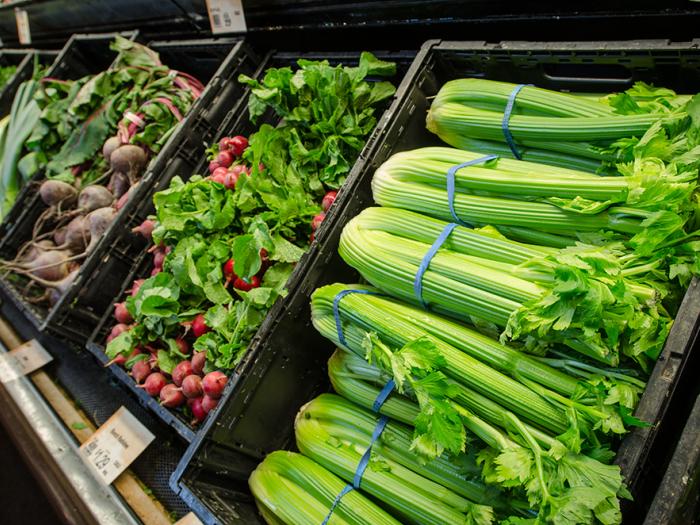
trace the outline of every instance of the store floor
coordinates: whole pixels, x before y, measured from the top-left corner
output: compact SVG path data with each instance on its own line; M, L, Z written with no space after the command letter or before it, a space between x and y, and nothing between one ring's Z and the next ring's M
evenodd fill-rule
M4 525L61 525L59 519L38 484L25 464L18 451L2 426L0 426L0 522Z

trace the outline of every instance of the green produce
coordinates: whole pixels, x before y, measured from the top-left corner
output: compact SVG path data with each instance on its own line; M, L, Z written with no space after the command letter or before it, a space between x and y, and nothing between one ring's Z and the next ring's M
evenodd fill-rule
M347 484L317 463L299 454L283 451L276 451L266 457L249 478L249 485L258 505L259 510L269 524L320 525L328 514L335 498ZM329 525L364 525L368 523L375 525L399 525L401 524L355 489L344 495L334 510L328 522Z
M480 230L457 226L431 260L422 278L422 298L434 311L462 319L471 318L477 326L492 322L502 333L502 340L522 340L531 348L560 343L606 364L617 365L622 354L646 364L647 360L658 358L673 320L659 304L660 298L656 288L627 279L626 274L635 275L635 267L624 268L618 252L583 244L556 250L514 242L488 228ZM415 290L415 280L423 258L448 223L405 210L389 208L367 208L344 227L338 252L348 264L357 269L366 280L386 293L420 305Z
M477 503L449 489L445 485L432 481L420 471L431 471L434 477L439 471L439 465L431 461L431 466L421 467L418 457L399 451L401 441L406 442L407 429L394 423L389 423L377 442L372 447L372 458L362 477L360 488L382 502L406 523L441 525L447 523L459 523L488 524L493 522L493 511L491 507ZM297 416L295 426L297 445L301 452L347 481L351 482L360 459L370 443L370 439L378 418L336 396L324 394L304 406ZM484 485L467 481L465 491L480 500L486 500ZM444 460L448 469L442 476L456 478L460 475Z
M13 65L4 66L0 67L0 88L3 88L11 79L14 76L18 66Z

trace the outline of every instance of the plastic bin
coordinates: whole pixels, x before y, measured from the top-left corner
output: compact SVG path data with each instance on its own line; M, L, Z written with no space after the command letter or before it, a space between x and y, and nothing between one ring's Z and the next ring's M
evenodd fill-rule
M179 175L185 180L197 173L205 173L208 165L204 151L205 145L185 141L165 163L157 181L139 201L138 207L131 211L125 224L111 246L110 252L105 254L100 266L95 270L94 278L103 282L100 286L90 283L89 290L102 295L104 299L102 309L104 314L90 338L87 347L103 364L108 361L104 351L104 343L113 323L113 303L121 301L134 279L150 276L152 258L145 253L148 244L130 231L132 227L139 224L150 214L154 213L152 194L167 187L174 176ZM206 142L217 141L222 137L235 134L250 135L264 122L276 123L276 118L270 111L255 124L249 121L247 105L249 91L247 87L244 96L231 92L219 105L219 109L228 109L218 132ZM109 369L167 424L171 425L182 438L191 442L195 437L196 431L180 412L162 407L158 401L152 398L141 388L137 388L132 378L121 368L114 366ZM327 59L330 63L357 64L360 52L327 53L283 53L269 52L253 76L260 78L269 67L294 66L299 58L311 60ZM413 52L378 53L377 57L397 62L397 77L393 80L397 84L415 56ZM301 281L306 259L302 259L288 284L290 291ZM232 71L223 82L229 86L240 85L237 81L238 71ZM279 300L267 318L274 318L283 301ZM265 329L263 324L255 339L264 337ZM234 371L235 376L243 364ZM324 235L319 231L319 240ZM245 356L242 363L249 359Z
M325 242L313 245L303 279L260 332L265 336L255 341L252 357L238 378L230 383L222 401L171 477L171 486L190 505L204 523L263 523L257 512L246 482L249 474L268 452L294 447L293 420L300 407L328 387L326 362L334 347L313 329L310 317L310 295L317 287L335 282L355 282L359 276L336 254L342 227L362 209L373 204L370 182L376 168L395 152L440 143L438 138L425 130L425 115L431 98L447 80L463 77L476 77L538 85L549 89L601 92L623 90L639 79L687 92L700 90L700 52L696 45L661 41L566 43L505 42L498 44L430 41L425 43L404 79L395 100L372 137L373 149L364 162L356 165L348 181L351 191L341 192L334 206L339 206L326 229ZM700 310L700 285L696 279L689 289L661 357L655 367L636 414L653 425L632 431L620 446L617 460L636 499L644 498L638 482L663 422L668 402L677 385L697 333Z
M17 68L14 74L0 91L0 116L4 116L10 113L13 100L18 87L23 82L30 79L33 73L34 67L34 59L38 56L38 60L41 65L49 65L55 60L58 55L58 51L42 50L37 50L7 49L0 51L0 66L16 65Z
M107 257L111 251L114 238L125 227L124 222L156 179L155 174L160 173L162 167L175 153L176 146L185 143L199 144L216 131L221 120L216 117L220 95L236 90L222 81L227 73L245 63L254 72L255 59L241 39L219 39L213 40L175 41L152 42L148 45L160 54L163 62L174 69L180 69L199 78L207 87L163 148L147 167L137 191L124 207L81 266L80 271L73 285L53 307L31 304L22 293L21 286L15 285L5 277L0 280L0 284L37 329L44 330L79 344L84 345L114 294L109 294L109 285L115 282L118 289L123 280L115 281L116 275L111 267L104 267L106 257L112 261L119 261L114 257ZM114 36L110 35L79 35L72 38L52 68L57 73L51 76L75 78L107 69L117 55L108 48ZM30 238L34 222L45 208L36 191L28 183L3 224L5 230L0 243L0 256L6 259L14 257L18 249ZM133 259L120 261L128 273L133 263ZM97 281L94 276L95 272L103 278ZM85 70L85 64L90 64L90 70Z

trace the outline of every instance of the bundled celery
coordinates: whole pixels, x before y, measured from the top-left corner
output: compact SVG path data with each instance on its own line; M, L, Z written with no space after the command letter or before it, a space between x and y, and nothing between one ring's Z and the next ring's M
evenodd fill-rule
M645 365L647 358L657 359L673 321L659 304L656 290L626 278L624 273L635 268L624 269L618 256L612 251L584 244L556 250L514 242L487 229L481 231L457 226L431 261L422 278L422 299L435 311L459 318L471 318L477 325L487 321L504 330L503 339L523 339L530 346L559 343L607 364L618 365L621 352ZM416 303L415 281L422 259L447 223L409 211L390 208L368 208L346 225L341 236L339 252L347 263L357 269L366 280L386 293Z
M448 523L471 523L475 525L485 525L493 522L493 509L489 506L475 503L472 499L487 500L487 489L480 483L466 479L460 492L469 494L471 500L422 474L429 471L433 477L449 479L453 483L459 483L459 468L439 458L424 466L420 465L418 457L400 449L402 443L410 443L408 430L396 423L389 423L377 442L373 445L370 463L363 475L360 488L381 501L406 523L441 525ZM301 452L347 481L352 481L359 461L370 443L371 436L378 418L335 395L324 394L303 407L297 416L295 427L297 444Z
M310 459L299 454L283 451L277 451L267 456L251 475L249 479L249 484L261 512L268 523L291 525L319 525L329 513L333 501L345 485L340 479ZM401 524L357 491L349 491L335 508L327 525L364 525L368 523L375 525L399 525Z

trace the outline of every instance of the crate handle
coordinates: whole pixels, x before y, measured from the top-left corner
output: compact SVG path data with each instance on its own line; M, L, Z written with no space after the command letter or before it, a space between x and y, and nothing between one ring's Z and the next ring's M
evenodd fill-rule
M633 82L633 78L630 76L623 78L607 77L593 76L595 77L574 76L553 75L545 72L544 75L546 79L554 82L575 84L582 83L607 85L618 84L624 86L628 86Z

